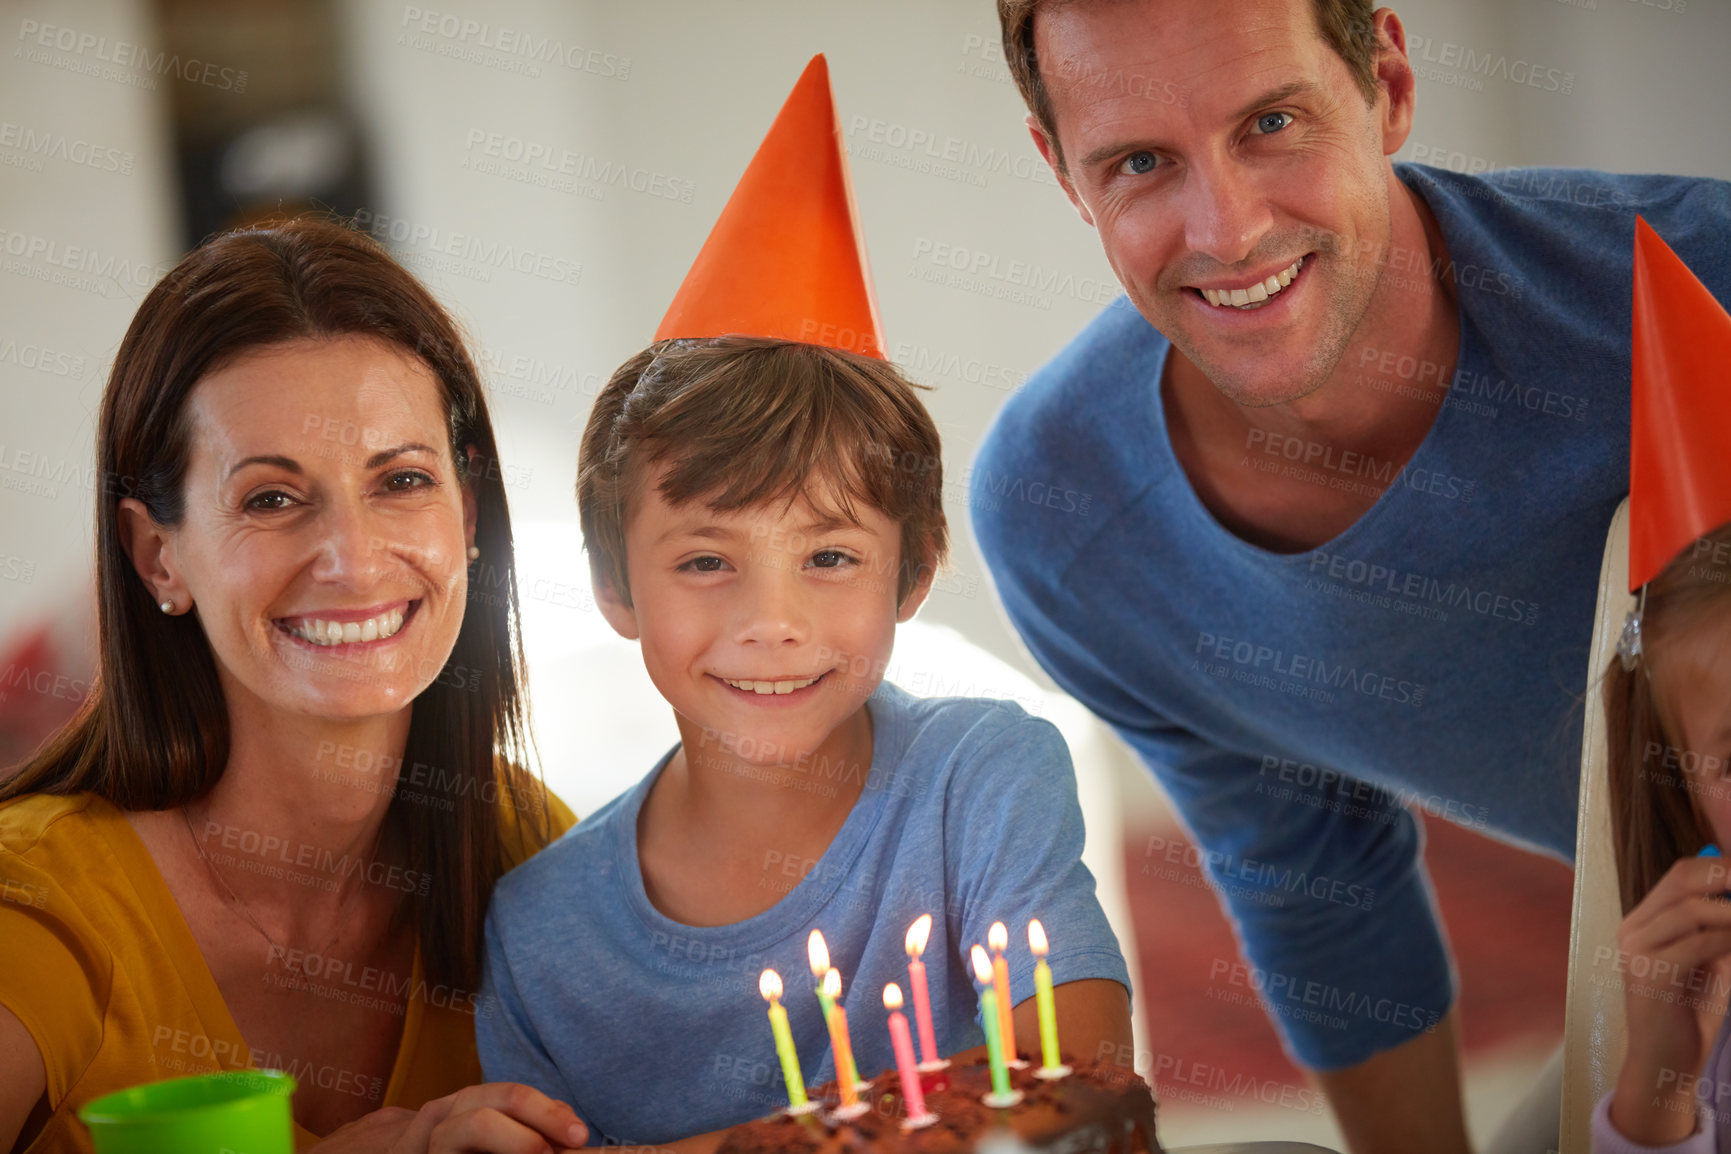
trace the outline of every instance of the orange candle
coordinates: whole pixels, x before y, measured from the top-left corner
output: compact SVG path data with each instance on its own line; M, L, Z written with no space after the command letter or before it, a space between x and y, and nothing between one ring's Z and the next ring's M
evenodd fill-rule
M1008 970L1005 954L1009 940L1007 928L1003 922L994 922L988 932L988 944L993 951L992 972L1002 1050L1006 1064L1018 1068L1027 1065L1019 1057L1014 1030Z
M856 1108L863 1109L858 1099L857 1082L844 1008L834 1000L840 997L841 983L840 971L830 968L825 975L821 989L831 1005L828 1019L841 1102L840 1112L853 1112Z

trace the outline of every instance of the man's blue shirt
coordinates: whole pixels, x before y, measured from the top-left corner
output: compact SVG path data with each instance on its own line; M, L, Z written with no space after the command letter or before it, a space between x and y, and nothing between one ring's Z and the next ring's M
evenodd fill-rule
M834 1078L833 1064L807 958L807 935L820 928L840 974L856 1065L863 1078L895 1065L881 995L895 981L910 1000L904 934L920 913L935 919L925 956L938 1048L946 1055L984 1043L967 955L995 920L1008 924L1012 997L1032 997L1034 960L1026 947L1026 922L1038 916L1049 933L1055 982L1107 977L1129 987L1128 971L1081 858L1084 830L1068 751L1056 728L1008 703L962 698L920 699L884 681L868 701L874 727L871 767L814 765L788 775L815 789L836 789L848 776L865 787L842 828L817 862L767 854L762 884L783 896L761 914L731 925L693 928L662 915L645 895L637 849L637 815L661 767L499 882L491 903L477 1038L486 1079L524 1082L571 1104L599 1142L651 1145L718 1129L770 1113L788 1102L758 981L765 967L778 970L802 1072L809 1086Z
M1573 854L1583 693L1599 568L1608 521L1627 489L1632 253L1635 213L1644 216L1722 300L1731 299L1731 185L1701 179L1518 169L1483 179L1401 164L1397 175L1431 207L1450 252L1440 270L1393 252L1383 277L1448 277L1458 298L1461 336L1455 365L1440 367L1353 347L1360 387L1426 405L1427 382L1450 382L1430 432L1404 468L1321 445L1251 436L1242 464L1274 475L1382 495L1356 524L1318 549L1286 555L1255 547L1223 528L1202 505L1171 448L1159 391L1169 343L1121 298L1005 403L970 473L969 498L975 532L1009 616L1042 667L1130 741L1160 781L1203 846L1266 1001L1296 1057L1316 1069L1350 1066L1431 1026L1450 1008L1454 985L1409 806L1569 859Z

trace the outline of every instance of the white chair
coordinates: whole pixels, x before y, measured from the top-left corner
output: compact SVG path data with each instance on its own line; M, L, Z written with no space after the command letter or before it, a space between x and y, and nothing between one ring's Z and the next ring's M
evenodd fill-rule
M1602 562L1586 694L1563 1056L1560 1154L1590 1154L1590 1115L1598 1100L1616 1083L1624 1051L1623 993L1607 960L1614 955L1617 930L1622 917L1607 794L1605 720L1598 687L1604 670L1615 656L1622 625L1635 600L1628 593L1628 523L1626 500L1613 517Z

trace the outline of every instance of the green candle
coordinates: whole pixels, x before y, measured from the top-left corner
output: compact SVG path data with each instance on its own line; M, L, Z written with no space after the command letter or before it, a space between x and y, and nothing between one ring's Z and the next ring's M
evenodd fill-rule
M834 1006L833 997L825 990L825 981L831 967L826 943L820 930L813 929L808 938L808 956L812 973L818 984L816 989L826 1026L832 1019Z
M786 1010L778 1003L783 987L778 972L766 969L760 977L760 993L769 1003L768 1014L792 1109L798 1111L808 1107L808 1102L796 1051L792 1039Z
M993 1092L985 1098L987 1106L1011 1105L1021 1097L1010 1089L1000 1033L996 997L994 992L992 964L984 949L976 944L971 955L976 978L982 985L980 1000L981 1015L986 1038L993 1088Z

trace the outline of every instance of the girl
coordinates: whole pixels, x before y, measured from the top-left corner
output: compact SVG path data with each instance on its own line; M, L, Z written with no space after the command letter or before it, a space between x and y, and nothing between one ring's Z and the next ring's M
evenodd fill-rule
M1619 966L1625 985L1627 1048L1618 1083L1594 1111L1595 1154L1658 1150L1705 1154L1731 1150L1731 1039L1726 1029L1731 980L1731 858L1718 856L1721 847L1731 853L1731 525L1725 525L1687 548L1644 588L1643 601L1603 682L1609 744L1609 785L1624 919L1619 929Z

